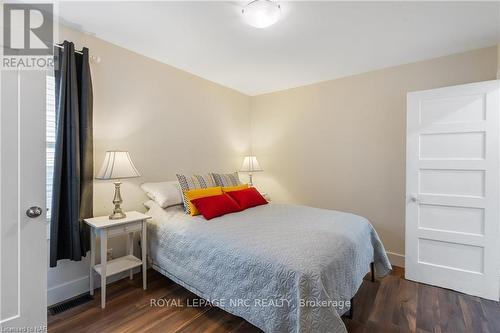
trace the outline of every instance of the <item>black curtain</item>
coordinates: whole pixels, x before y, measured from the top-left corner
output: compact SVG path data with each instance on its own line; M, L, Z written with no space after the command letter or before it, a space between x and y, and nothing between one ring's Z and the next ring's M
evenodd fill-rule
M84 48L81 53L76 53L73 43L64 40L63 48L55 48L55 58L56 68L55 73L56 117L56 135L50 229L50 267L55 267L59 259L67 259L78 261L85 255L89 248L90 238L89 227L82 222L84 218L92 217L93 213L93 145L92 106L93 102L92 87L88 49Z

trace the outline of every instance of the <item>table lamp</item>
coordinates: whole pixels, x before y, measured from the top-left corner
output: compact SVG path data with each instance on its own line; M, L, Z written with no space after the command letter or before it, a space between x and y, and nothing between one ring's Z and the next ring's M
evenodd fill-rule
M114 182L115 187L114 200L113 198L114 209L112 213L109 217L109 219L121 219L127 217L120 207L123 201L120 192L120 187L121 183L119 179L140 177L140 174L134 165L127 151L107 151L101 169L95 179L108 180L112 179L117 181Z
M240 169L240 172L248 172L249 174L249 184L252 188L253 184L252 177L252 173L255 172L263 171L263 170L260 166L255 156L245 156L242 165Z

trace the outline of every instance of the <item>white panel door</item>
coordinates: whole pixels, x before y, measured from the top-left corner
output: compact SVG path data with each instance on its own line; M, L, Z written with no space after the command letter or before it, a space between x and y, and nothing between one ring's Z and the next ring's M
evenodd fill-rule
M0 331L41 332L46 325L47 303L46 299L47 279L47 253L45 203L45 72L36 70L27 70L23 71L0 71L1 90L0 125L0 297ZM40 216L29 218L25 212L31 206L37 206L44 209Z
M499 145L499 93L500 81L483 82L409 93L407 97L407 164L406 187L407 202L406 211L406 278L412 280L455 290L493 300L499 300L500 269L499 198L500 179Z

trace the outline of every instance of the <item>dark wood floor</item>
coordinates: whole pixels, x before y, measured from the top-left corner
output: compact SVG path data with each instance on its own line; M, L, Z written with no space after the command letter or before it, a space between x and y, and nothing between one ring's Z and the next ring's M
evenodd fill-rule
M48 318L49 332L198 332L239 332L262 332L244 320L215 307L186 307L188 302L198 299L195 295L152 270L148 270L148 290L143 292L140 274L136 275L133 281L126 279L109 285L107 295L107 306L103 311L100 307L100 299L98 291L93 301ZM377 282L364 281L354 300L354 319L343 318L349 332L417 332L421 333L432 332L500 332L500 307L499 303L478 298L439 288L405 280L403 270L396 267L392 274ZM154 307L150 306L151 299L162 299L175 300L175 304Z

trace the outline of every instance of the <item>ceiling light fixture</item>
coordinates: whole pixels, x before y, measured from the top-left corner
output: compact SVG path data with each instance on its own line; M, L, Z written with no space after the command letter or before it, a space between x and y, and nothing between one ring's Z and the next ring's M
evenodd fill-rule
M247 4L245 8L241 10L246 23L254 27L259 28L266 28L274 24L279 20L281 13L281 9L280 5L273 1L269 0L254 0Z

